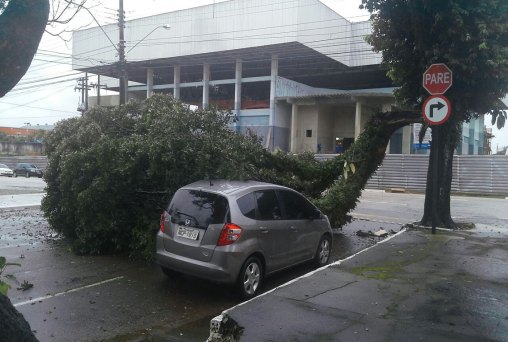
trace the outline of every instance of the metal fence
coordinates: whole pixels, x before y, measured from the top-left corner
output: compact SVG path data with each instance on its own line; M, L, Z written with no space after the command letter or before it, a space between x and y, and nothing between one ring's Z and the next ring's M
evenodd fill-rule
M453 169L452 192L459 193L496 195L508 196L508 156L494 155L456 155L454 158ZM429 158L427 155L387 155L384 160L383 164L371 178L367 184L367 188L374 189L381 189L400 188L415 191L424 191L426 183L427 173Z
M454 155L452 187L452 192L457 193L508 196L508 156L496 155ZM386 156L381 166L368 182L366 187L372 189L382 189L399 188L414 191L425 191L429 156L425 155L410 155L392 154ZM13 168L17 162L32 162L44 170L47 165L47 157L9 157L1 156L0 162ZM337 155L316 155L316 159L326 159L335 157Z

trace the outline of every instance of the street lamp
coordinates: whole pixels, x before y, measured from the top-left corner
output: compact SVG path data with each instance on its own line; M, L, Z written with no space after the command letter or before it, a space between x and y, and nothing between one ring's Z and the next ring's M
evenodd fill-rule
M147 34L141 39L125 53L127 54L131 51L143 41L155 31L160 28L163 28L167 30L171 29L171 27L169 24L165 24L165 25L158 26L156 27L151 31Z
M125 55L128 53L138 45L151 34L156 30L160 28L169 29L172 27L167 24L156 27L135 44L135 45L126 52L125 51L125 43L123 25L124 27L124 21L122 15L119 23L120 31L119 44L118 48L119 56L119 68L120 76L119 74L120 88L120 104L125 104L128 99L128 80ZM120 9L120 13L123 13L123 8L121 5Z
M124 35L125 21L123 6L123 0L119 0L119 19L118 23L119 29L119 39L118 46L115 44L106 32L92 13L87 7L83 7L91 16L101 30L105 35L118 54L119 60L118 59L119 87L119 96L120 104L125 104L127 99L128 85L128 78L127 76L125 44L126 43ZM130 49L126 52L128 53L151 34L159 28L169 29L172 27L167 24L159 26L156 27L140 40Z

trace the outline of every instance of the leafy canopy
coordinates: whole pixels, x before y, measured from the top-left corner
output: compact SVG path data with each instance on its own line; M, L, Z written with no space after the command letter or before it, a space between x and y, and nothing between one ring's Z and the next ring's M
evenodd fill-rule
M281 152L273 154L265 150L254 135L244 136L229 129L229 114L213 110L193 110L171 97L163 95L154 95L143 103L131 103L126 106L94 109L81 118L75 118L63 121L45 138L49 164L45 174L47 185L47 194L41 205L52 227L70 239L76 252L95 254L125 252L147 259L152 258L154 238L160 214L174 192L182 186L200 179L213 178L262 180L290 186L312 197L319 196L340 174L340 160L319 163L309 154L294 156Z
M508 0L498 0L472 1L468 0L362 0L362 6L372 12L373 32L369 39L375 50L382 52L384 64L389 68L389 75L400 87L396 94L400 102L414 106L419 106L424 98L428 96L422 85L422 74L431 63L446 63L453 72L453 86L445 95L454 100L459 107L457 111L463 120L468 120L473 115L482 114L494 110L494 115L506 118L506 114L499 113L500 101L508 92Z

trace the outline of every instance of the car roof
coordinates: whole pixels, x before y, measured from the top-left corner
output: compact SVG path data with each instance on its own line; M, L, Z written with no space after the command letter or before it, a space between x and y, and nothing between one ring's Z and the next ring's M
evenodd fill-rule
M274 184L263 182L248 180L244 181L240 180L213 180L201 180L187 185L181 188L183 189L196 190L200 190L214 192L223 194L229 196L234 195L237 193L243 193L246 189L255 190L256 188L261 189L289 189L289 188L282 186Z

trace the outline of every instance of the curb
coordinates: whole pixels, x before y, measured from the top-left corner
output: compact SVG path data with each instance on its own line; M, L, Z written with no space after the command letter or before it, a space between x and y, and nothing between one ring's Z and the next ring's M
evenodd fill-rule
M297 278L291 280L281 285L259 295L245 302L243 302L231 308L224 310L220 315L213 318L210 322L210 334L206 342L239 342L244 328L240 326L236 321L226 313L235 308L246 304L262 296L268 295L278 289L289 285L296 282L302 278L306 278L313 275L317 272L330 267L339 265L345 261L353 258L358 255L375 247L379 244L384 243L406 232L407 228L403 228L398 232L378 242L374 245L364 249L346 258L334 262L314 270Z

